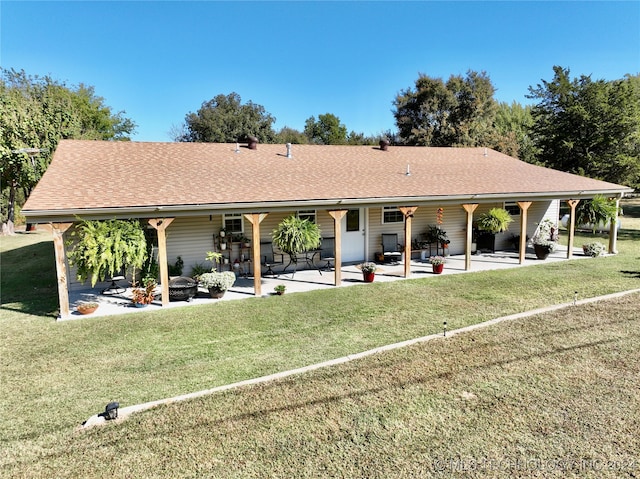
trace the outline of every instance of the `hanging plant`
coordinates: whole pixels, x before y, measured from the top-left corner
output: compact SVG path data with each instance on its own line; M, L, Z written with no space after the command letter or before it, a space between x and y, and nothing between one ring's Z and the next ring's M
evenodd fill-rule
M318 248L321 242L321 233L317 224L312 222L307 219L302 219L294 215L284 218L272 234L272 238L275 245L283 252L291 255L295 255Z
M486 213L480 215L477 222L477 225L480 230L487 231L491 233L496 234L507 230L509 225L513 220L508 211L502 208L492 208Z
M105 220L99 221L81 220L70 236L68 257L70 265L77 267L77 279L83 283L89 278L93 288L98 281L103 281L108 277L114 276L128 268L132 268L132 275L135 274L135 269L142 269L147 256L147 246L143 228L138 221L130 220Z
M590 200L586 200L579 203L576 209L576 216L578 225L590 225L594 234L600 225L606 226L607 222L615 221L618 213L618 208L615 199L609 199L601 195L596 195Z

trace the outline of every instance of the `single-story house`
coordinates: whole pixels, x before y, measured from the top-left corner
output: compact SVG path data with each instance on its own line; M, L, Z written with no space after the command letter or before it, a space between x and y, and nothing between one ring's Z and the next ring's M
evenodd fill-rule
M471 263L473 218L493 207L506 207L516 218L511 229L522 238L533 236L537 223L546 217L558 222L560 201L568 201L573 219L576 203L599 194L619 199L632 188L532 165L487 148L448 148L377 146L341 146L265 144L163 143L66 140L60 141L49 167L21 211L30 223L51 223L54 237L62 318L69 315L68 291L79 287L66 261L65 237L79 217L83 219L144 219L157 233L163 304L168 303L167 266L181 256L187 275L194 264L203 262L207 251L218 249L220 229L250 238L251 248L233 244L226 254L230 264L240 259L251 261L256 296L261 294L261 265L271 250L271 232L285 216L296 214L310 218L320 226L323 237L332 238L335 245L335 285L341 285L340 264L374 260L381 249L382 233L396 233L404 255L404 276L410 275L411 242L435 222L440 207L441 227L449 235L451 254L465 254L467 269ZM507 244L510 234L496 238L498 249ZM526 241L519 242L520 262L524 261ZM615 252L615 228L611 228L610 251ZM568 232L572 247L573 225Z

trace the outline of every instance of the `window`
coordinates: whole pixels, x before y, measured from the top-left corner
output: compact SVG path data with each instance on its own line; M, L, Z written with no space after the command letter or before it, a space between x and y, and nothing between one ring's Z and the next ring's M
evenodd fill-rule
M229 233L234 234L243 233L244 230L243 225L243 218L241 214L224 214L223 217L223 223L225 230Z
M382 222L383 224L390 223L404 223L404 216L402 212L396 207L383 207Z
M298 217L301 219L306 219L313 223L316 223L316 210L302 210L298 211Z
M360 220L359 209L353 209L347 211L346 218L346 231L348 232L359 231L360 227Z
M505 202L504 205L504 209L509 212L510 215L515 216L520 216L520 208L516 202Z

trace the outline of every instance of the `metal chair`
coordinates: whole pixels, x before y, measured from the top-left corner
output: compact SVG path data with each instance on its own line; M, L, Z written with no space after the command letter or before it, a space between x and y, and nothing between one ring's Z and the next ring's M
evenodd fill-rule
M330 270L335 266L331 263L335 263L335 238L331 237L332 238L323 238L321 244L319 261L325 262L321 269Z
M402 254L402 246L398 242L398 234L382 234L382 242L383 258L385 263L396 263L400 261Z

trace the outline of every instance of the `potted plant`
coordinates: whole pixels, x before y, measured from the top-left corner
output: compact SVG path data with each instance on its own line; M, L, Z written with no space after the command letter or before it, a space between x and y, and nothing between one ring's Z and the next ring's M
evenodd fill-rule
M436 274L441 274L443 271L444 265L446 261L445 257L441 256L431 256L429 260L432 266L433 273Z
M495 234L503 232L507 230L509 225L513 220L508 211L502 208L492 208L487 212L480 215L477 221L477 226L480 230Z
M298 255L305 252L317 249L321 243L321 233L318 225L306 218L301 218L295 215L291 215L280 222L278 226L272 233L273 244L279 249L290 256L291 262L297 263Z
M208 289L211 297L217 299L221 298L228 289L235 283L236 277L232 271L218 272L213 271L201 274L199 278L199 284L203 287Z
M487 212L480 215L476 223L477 227L479 231L478 234L477 249L481 250L485 249L489 249L495 252L495 235L507 230L509 225L513 220L508 211L503 208L492 208Z
M286 287L284 284L280 284L274 287L274 289L275 293L278 295L282 295L285 293Z
M428 225L428 229L424 234L425 240L427 243L436 244L442 249L445 255L448 255L448 250L450 241L446 232L441 229L439 225Z
M551 252L555 251L558 243L558 237L557 228L554 222L547 218L540 222L536 231L531 240L537 259L546 259Z
M605 245L599 242L596 241L581 245L582 246L584 254L588 256L595 257L602 255L606 250Z
M373 282L375 277L375 272L377 269L377 265L372 262L365 262L360 265L360 269L362 270L364 282Z
M139 221L115 220L81 220L74 230L70 235L68 257L70 265L77 267L77 279L83 283L89 278L93 288L97 281L104 281L107 276L112 277L128 267L141 270L147 257L147 242L142 228Z
M151 278L147 278L144 282L144 287L136 286L132 289L132 302L134 306L139 308L144 307L151 303L155 298L155 290L157 286L155 279Z
M596 195L590 200L586 200L579 203L576 208L576 219L578 225L589 225L595 235L597 228L603 229L617 219L618 209L615 199L609 199L601 195Z
M92 301L88 302L83 302L77 305L76 309L79 313L84 315L93 313L99 307L99 303Z

